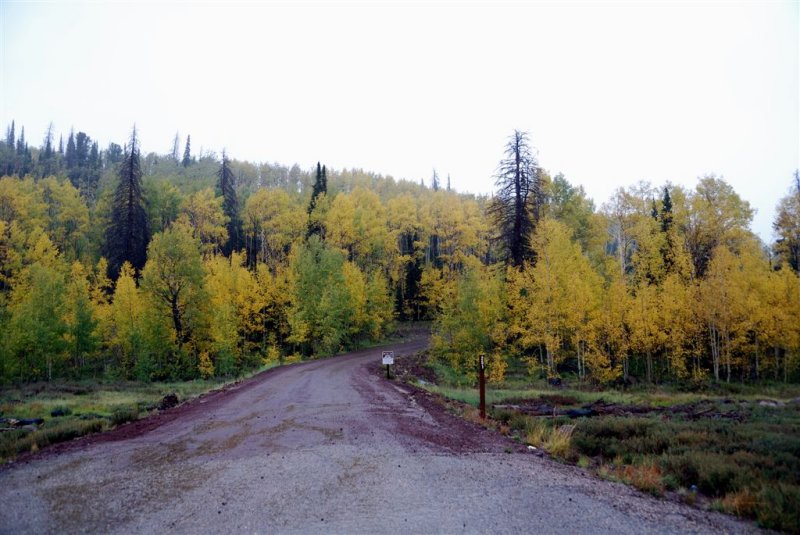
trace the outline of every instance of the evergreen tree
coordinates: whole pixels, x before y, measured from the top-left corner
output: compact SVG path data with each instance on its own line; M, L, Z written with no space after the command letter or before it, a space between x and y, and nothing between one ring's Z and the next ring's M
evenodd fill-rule
M18 156L23 156L27 147L25 139L24 126L23 126L19 137L17 141L16 150Z
M450 175L448 172L447 178L447 182L446 189L448 192L451 191L451 180Z
M64 157L64 163L68 171L75 167L76 159L76 147L75 140L74 131L71 131L68 140ZM73 184L77 189L78 185L73 181Z
M661 209L659 216L661 225L661 231L664 235L664 241L661 248L661 252L664 265L665 273L672 273L675 261L674 257L675 239L673 229L673 222L672 203L668 187L665 186Z
M55 153L53 145L53 125L51 121L48 127L39 156L39 173L41 177L45 177L55 174L56 170Z
M183 167L188 167L191 163L191 150L190 135L187 135L187 138L184 151L182 162Z
M11 125L7 129L6 138L6 142L5 140L7 146L13 149L15 146L15 122L13 119Z
M64 155L64 151L63 134L60 134L59 140L59 144L58 151L59 155L63 156Z
M124 157L124 153L123 148L119 145L115 143L111 142L105 152L105 162L109 167L117 164L122 161Z
M435 191L439 191L440 187L439 181L439 177L437 172L434 168L431 183L432 189Z
M507 261L518 268L526 260L535 259L535 252L531 249L530 238L540 217L541 183L537 161L529 145L527 133L515 130L506 146L505 157L500 163L495 177L498 191L489 209L491 215L499 228L499 237L507 251Z
M235 178L228 159L224 151L223 152L221 167L218 172L218 188L223 198L223 210L228 219L227 227L228 235L228 240L221 250L225 256L230 256L232 251L239 251L243 246L244 241L243 236L243 226L241 217L239 211L239 205L235 187Z
M324 238L325 232L324 225L314 217L314 212L317 207L318 199L320 195L327 195L327 185L326 168L318 162L316 172L315 181L313 185L311 199L309 203L307 211L309 215L309 221L307 233L307 237L314 235L320 236L320 238Z
M142 188L142 174L136 129L134 127L126 153L119 169L119 183L114 194L111 219L106 235L105 254L109 263L109 277L116 279L122 264L128 260L135 270L140 270L145 266L147 246L150 238L149 228Z
M661 214L661 228L662 232L668 232L672 227L673 222L672 203L669 192L669 188L665 186L664 189L664 193L662 201Z

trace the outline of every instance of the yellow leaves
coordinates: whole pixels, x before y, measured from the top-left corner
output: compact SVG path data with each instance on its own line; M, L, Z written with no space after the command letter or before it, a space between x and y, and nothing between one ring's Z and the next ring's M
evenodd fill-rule
M286 252L291 244L304 235L306 221L305 212L302 207L293 200L286 191L279 189L262 189L258 190L248 198L243 211L244 227L245 234L250 243L255 246L259 260L266 263L273 269L280 263L286 261Z
M108 329L110 333L110 343L120 351L122 359L122 365L125 370L133 366L137 353L143 345L144 329L143 315L145 310L145 304L136 285L133 267L127 261L122 267L116 285L109 318L111 324Z
M210 319L209 332L214 351L228 353L238 359L245 353L258 349L248 345L246 338L263 339L265 320L264 314L269 304L268 292L270 285L269 272L261 271L259 280L245 267L243 254L233 253L230 259L216 255L208 258L205 262L206 275L204 285L207 296L206 309Z
M200 240L202 252L206 254L219 252L222 246L228 240L228 233L226 227L228 220L222 209L223 197L215 197L213 189L207 188L189 196L184 202L182 208L183 223L191 226L193 236Z
M505 363L499 349L505 342L507 334L502 327L506 324L505 306L502 289L502 282L497 272L477 262L470 266L452 282L446 282L446 276L434 279L436 283L445 285L449 296L440 302L441 310L435 322L437 336L431 341L434 352L448 359L452 367L464 373L469 377L474 377L477 358L480 353L495 352L489 366L490 372L496 381L504 375ZM430 270L433 274L439 270Z
M58 250L45 232L41 229L35 229L30 235L28 240L29 248L25 258L26 263L32 264L37 263L48 267L52 267L56 266L59 254Z
M590 328L597 313L601 281L582 254L578 245L571 241L569 230L562 223L548 219L542 219L532 240L533 249L537 251L537 263L533 266L526 266L520 271L508 269L509 286L508 300L511 311L511 331L518 335L524 351L542 344L547 352L547 369L550 374L555 373L557 365L568 356L563 350L564 342L568 340L586 341L591 338Z
M214 365L207 351L200 352L198 370L200 374L203 379L208 379L214 376L215 370Z
M326 238L328 242L342 250L350 260L357 264L363 269L369 269L378 263L384 252L386 245L388 233L385 210L380 200L375 192L359 187L348 194L339 194L333 200L324 220L327 231Z
M348 291L351 302L352 314L351 318L352 322L350 329L352 334L356 333L368 322L367 311L367 301L366 284L362 272L351 262L345 262L343 266L343 272L345 284Z
M502 383L505 379L505 375L508 367L508 362L503 353L499 351L495 351L487 359L487 380L489 383L496 384Z

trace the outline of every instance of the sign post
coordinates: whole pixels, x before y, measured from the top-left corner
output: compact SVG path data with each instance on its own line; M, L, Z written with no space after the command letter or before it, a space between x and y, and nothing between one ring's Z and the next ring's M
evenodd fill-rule
M479 360L479 399L480 419L486 419L485 396L485 355L480 353Z
M382 362L386 367L387 379L391 379L390 372L390 366L394 364L393 355L393 351L382 351Z

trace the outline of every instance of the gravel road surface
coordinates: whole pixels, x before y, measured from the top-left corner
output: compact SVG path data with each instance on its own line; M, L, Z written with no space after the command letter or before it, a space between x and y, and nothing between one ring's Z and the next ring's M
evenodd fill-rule
M450 415L429 395L381 376L379 348L311 362L277 368L239 384L110 432L61 445L0 470L0 533L590 533L594 534L693 533L747 533L759 531L748 523L649 497L625 486L595 479L578 469L534 455L496 435ZM421 350L427 342L424 337L391 346L397 358Z

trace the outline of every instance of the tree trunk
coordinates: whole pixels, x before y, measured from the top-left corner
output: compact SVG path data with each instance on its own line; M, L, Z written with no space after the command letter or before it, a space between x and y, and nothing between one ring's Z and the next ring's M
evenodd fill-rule
M755 343L755 379L758 380L759 378L759 348L758 339L756 336Z
M719 344L719 338L717 330L714 326L710 326L709 328L711 347L712 359L712 363L715 379L715 380L719 382L720 349Z
M177 340L179 348L183 345L183 331L182 320L180 310L178 304L178 295L176 294L171 297L170 302L173 322Z
M730 343L730 339L728 331L726 329L725 334L725 348L724 355L725 353L726 374L727 372L726 381L728 383L730 383L731 371L731 366Z
M627 382L629 378L629 360L627 356L628 355L623 355L622 362L623 360L623 379L626 383Z

